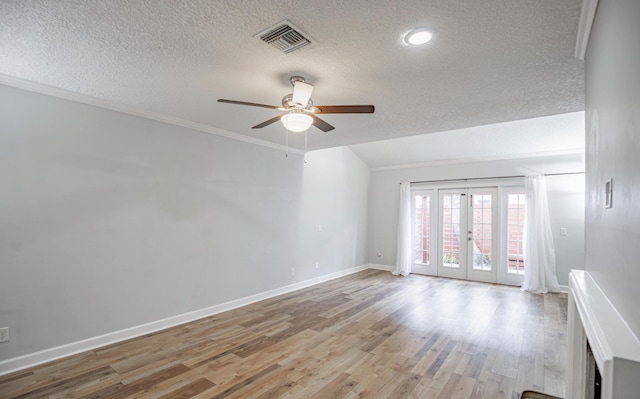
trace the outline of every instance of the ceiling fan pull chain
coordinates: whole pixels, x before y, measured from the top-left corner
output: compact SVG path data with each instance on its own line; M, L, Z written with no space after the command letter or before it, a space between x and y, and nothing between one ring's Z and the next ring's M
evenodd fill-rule
M285 128L285 141L286 145L285 150L285 157L288 157L288 136L289 130Z
M305 130L305 142L304 163L308 163L308 161L306 157L307 155L307 138L308 130L309 129Z

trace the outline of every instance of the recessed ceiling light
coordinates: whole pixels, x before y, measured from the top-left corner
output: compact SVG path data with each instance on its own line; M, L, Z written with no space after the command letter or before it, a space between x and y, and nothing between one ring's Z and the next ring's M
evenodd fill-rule
M425 28L417 28L410 31L404 35L404 42L409 45L422 45L428 43L432 39L433 35L430 31Z

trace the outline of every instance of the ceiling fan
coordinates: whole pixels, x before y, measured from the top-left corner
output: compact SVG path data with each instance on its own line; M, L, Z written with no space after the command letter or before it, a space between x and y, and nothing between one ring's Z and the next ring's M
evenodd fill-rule
M277 116L252 127L254 129L262 128L272 124L280 120L288 131L299 132L306 131L312 124L324 132L327 132L335 128L325 121L316 116L318 114L345 114L374 113L374 105L336 105L314 106L311 97L314 86L306 82L304 78L299 76L291 76L290 81L293 86L293 92L282 97L282 107L263 104L231 100L223 99L218 99L218 102L259 107L274 109L285 112L285 114Z

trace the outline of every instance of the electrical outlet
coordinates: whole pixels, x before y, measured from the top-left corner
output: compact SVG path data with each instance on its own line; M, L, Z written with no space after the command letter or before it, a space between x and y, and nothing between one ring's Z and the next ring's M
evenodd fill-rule
M9 340L9 328L7 327L3 327L5 328L0 328L0 342L5 342Z
M315 268L318 269L319 267L319 263L317 260L315 263Z
M291 268L291 275L294 276L294 268Z

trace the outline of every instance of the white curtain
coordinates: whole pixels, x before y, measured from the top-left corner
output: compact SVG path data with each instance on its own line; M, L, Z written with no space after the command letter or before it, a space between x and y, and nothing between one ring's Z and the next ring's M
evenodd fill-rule
M524 255L525 271L522 289L534 293L560 292L556 272L556 265L555 250L549 216L548 208L546 184L544 175L525 176L525 196L526 204L524 234Z
M400 185L400 194L399 217L398 225L397 248L397 253L396 266L392 273L395 275L399 275L408 276L411 271L411 201L410 182L402 182Z

